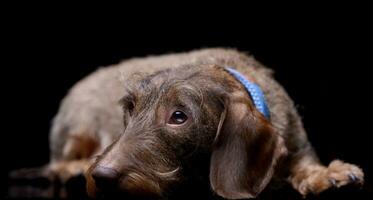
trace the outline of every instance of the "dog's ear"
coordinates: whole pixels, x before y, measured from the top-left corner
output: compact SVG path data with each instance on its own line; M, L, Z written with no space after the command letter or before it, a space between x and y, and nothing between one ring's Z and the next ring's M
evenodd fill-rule
M255 109L251 102L241 94L239 95L234 95L224 102L224 110L222 113L213 149L210 166L210 182L213 190L219 195L228 199L234 199L251 198L255 197L263 190L270 180L274 172L274 169L281 156L286 153L286 148L281 137L274 131L274 129L264 116Z

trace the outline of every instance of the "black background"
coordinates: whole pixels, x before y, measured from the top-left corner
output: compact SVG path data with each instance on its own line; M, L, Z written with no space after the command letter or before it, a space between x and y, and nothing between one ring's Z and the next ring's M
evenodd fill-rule
M4 58L1 67L1 72L3 91L2 100L3 113L2 128L2 164L5 168L2 174L2 180L6 180L7 172L15 168L40 166L48 162L48 133L52 117L56 114L60 101L73 84L98 67L116 63L126 58L191 50L206 47L231 47L250 52L262 63L275 70L277 79L287 90L295 102L302 117L310 139L322 161L327 164L332 160L338 158L361 166L366 174L366 184L362 190L352 193L359 199L372 194L373 187L371 179L373 171L371 132L371 76L372 32L370 28L372 22L364 9L351 8L348 4L344 9L334 8L307 11L300 9L289 9L293 12L266 10L253 14L253 7L228 14L224 10L206 13L203 9L198 11L190 10L181 13L177 10L173 12L135 12L128 14L132 7L112 11L109 17L99 11L77 17L78 9L72 17L71 12L49 10L41 13L31 11L21 16L13 13L6 16L6 24L3 28L4 50L2 54Z

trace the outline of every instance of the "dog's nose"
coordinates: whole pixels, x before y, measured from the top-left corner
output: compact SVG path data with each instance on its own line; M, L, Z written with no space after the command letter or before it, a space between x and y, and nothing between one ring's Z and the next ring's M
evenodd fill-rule
M117 184L118 181L120 177L120 175L118 171L112 168L102 166L98 166L93 170L92 175L92 176L95 182L97 188L105 190L108 189L114 189L114 188Z

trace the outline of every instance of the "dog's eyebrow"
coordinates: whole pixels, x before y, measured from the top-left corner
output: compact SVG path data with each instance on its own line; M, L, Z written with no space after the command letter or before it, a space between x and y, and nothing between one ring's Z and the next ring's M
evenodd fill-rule
M141 86L139 87L145 88L149 86L152 82L152 81L154 78L160 76L158 75L166 74L170 72L170 69L164 69L166 70L161 70L154 73L146 76L141 80L139 85Z
M189 84L182 86L177 88L181 89L182 88L184 92L188 93L191 99L195 100L200 99L202 105L203 101L203 96L201 91L199 87L193 84L193 80L200 77L204 77L204 79L211 79L211 77L204 75L198 70L191 70L194 66L183 66L187 69L183 75L173 73L174 70L169 69L163 70L158 71L148 75L139 73L134 74L138 81L130 85L126 85L124 95L119 101L120 105L125 105L126 103L131 102L136 103L138 99L136 98L143 98L148 101L156 100L163 91L167 91L170 87L175 86L175 84L184 82Z

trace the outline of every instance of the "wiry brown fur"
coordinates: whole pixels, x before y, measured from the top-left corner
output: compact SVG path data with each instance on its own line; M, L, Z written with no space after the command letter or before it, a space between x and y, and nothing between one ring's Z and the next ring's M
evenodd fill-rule
M291 100L281 86L273 79L271 70L263 66L252 57L231 49L205 49L186 53L182 53L128 60L119 64L100 69L76 84L65 98L53 123L50 140L51 152L51 169L57 174L68 171L72 177L81 170L63 170L78 160L82 161L82 170L89 168L87 175L88 189L91 194L123 191L135 196L164 197L176 185L193 176L207 177L214 192L225 199L256 197L268 183L276 172L280 172L303 195L310 193L318 193L333 186L340 186L353 182L363 182L363 173L358 167L339 161L334 161L327 167L320 163L309 142L299 116ZM250 80L260 85L264 92L271 114L270 122L256 110L242 85L225 71L223 67L230 67L238 70ZM97 187L91 173L99 166L114 169L121 175L115 190L106 191ZM176 108L184 109L191 120L183 127L168 127L165 121L171 110ZM207 165L209 170L203 171ZM92 164L91 158L96 158Z

